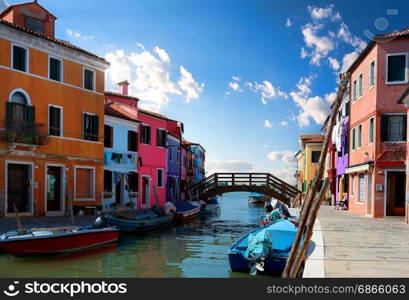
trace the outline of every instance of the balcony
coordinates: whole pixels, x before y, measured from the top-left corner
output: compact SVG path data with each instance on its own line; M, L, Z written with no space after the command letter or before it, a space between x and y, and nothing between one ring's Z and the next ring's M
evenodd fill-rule
M48 141L47 134L47 129L45 125L31 122L27 121L10 121L8 120L3 122L6 124L4 132L0 135L0 140L4 141L4 142L16 145L29 146L29 147L36 146L46 145Z

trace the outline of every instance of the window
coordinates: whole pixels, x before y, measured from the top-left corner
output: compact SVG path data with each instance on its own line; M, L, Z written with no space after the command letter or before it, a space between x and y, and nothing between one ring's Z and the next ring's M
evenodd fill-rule
M18 70L23 72L27 72L28 71L27 68L28 63L27 62L27 49L17 46L14 45L13 47L13 51L12 55L13 59L13 69Z
M157 169L157 184L158 188L160 188L164 187L164 170L162 169Z
M160 147L166 147L166 131L162 129L157 129L157 146Z
M49 108L49 135L54 136L62 136L62 109L63 108L50 105Z
M141 143L143 144L150 145L151 141L151 130L150 126L146 125L141 125Z
M387 58L387 82L389 83L393 83L406 82L407 80L407 55L405 54L396 54L392 55L388 55Z
M370 88L374 86L375 84L375 61L373 61L372 63L371 61L370 68L370 85L369 83Z
M369 130L369 142L370 144L373 143L374 139L374 118L372 118L370 119Z
M171 146L168 150L168 160L171 161L172 161L173 157L173 153L171 152L173 152Z
M352 130L352 138L351 136L352 140L352 150L355 150L356 148L355 137L356 139L356 130L354 127Z
M84 134L83 132L84 138L85 140L94 141L98 141L99 127L99 120L98 116L86 113L84 113L83 116L83 126Z
M113 148L113 127L108 125L104 125L104 147L109 148Z
M359 125L358 128L358 147L359 149L362 145L362 125Z
M178 148L176 155L176 161L179 162L180 160L180 151Z
M77 167L75 169L75 198L78 200L94 200L95 177L94 175L95 171L93 168Z
M62 64L61 60L54 58L50 57L49 60L49 79L57 81L62 81Z
M137 152L137 147L138 141L137 136L137 132L133 131L129 130L131 131L128 131L128 151Z
M26 27L31 30L37 32L44 33L44 24L43 20L41 20L26 16L25 19L25 27Z
M88 69L84 69L84 87L85 89L93 91L94 89L94 73L93 71Z
M359 177L359 196L358 200L359 202L363 202L365 199L365 174L360 174Z
M112 171L106 170L104 170L104 192L112 192Z
M382 141L406 141L406 133L407 115L382 115L381 126L381 137Z
M358 84L358 89L359 95L358 93L358 98L362 97L363 93L363 74L361 74L359 75Z
M311 156L312 156L311 158L311 162L314 163L318 163L319 161L320 156L321 152L322 151L312 151Z
M134 192L138 192L138 182L139 178L138 173L132 172L129 175L129 191Z
M352 96L354 102L357 98L357 84L356 80L354 80L353 85L353 94Z

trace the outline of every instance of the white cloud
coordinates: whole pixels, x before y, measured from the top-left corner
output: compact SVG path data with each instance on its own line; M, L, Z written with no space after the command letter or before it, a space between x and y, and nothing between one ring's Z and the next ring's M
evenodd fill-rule
M265 120L264 123L264 127L267 128L272 128L272 124L269 120Z
M296 182L295 174L297 170L297 168L295 167L283 167L285 168L276 169L271 172L273 175L288 183L289 184L295 184Z
M304 47L301 48L300 56L302 59L307 57L308 56L308 52L306 51Z
M289 126L289 122L287 121L283 121L279 123L281 124L280 125L284 127L288 127Z
M256 82L252 83L250 82L246 82L245 85L249 87L252 91L257 92L261 94L261 100L263 104L267 104L269 100L271 100L278 97L288 98L288 95L280 90L274 87L271 82L270 82L266 80L260 84Z
M265 148L269 148L269 145L266 144L262 146Z
M154 49L154 51L160 58L164 63L168 64L170 63L170 59L168 54L165 50L160 48L157 45Z
M354 62L359 55L360 54L356 51L352 51L354 52L349 53L345 55L344 54L343 60L341 72L346 72L349 68Z
M329 62L329 63L332 69L336 71L339 70L340 66L340 65L339 61L335 58L331 57L328 58Z
M232 79L235 81L241 81L241 77L237 76L232 76Z
M230 82L229 85L230 88L237 92L242 92L242 90L239 83L235 81L234 82Z
M68 28L67 30L66 28L66 34L67 32L68 36L79 39L86 40L91 40L95 39L95 36L91 35L84 35L76 31L74 31Z
M359 50L363 50L366 46L366 42L365 42L360 38L358 37L353 35L350 31L348 27L345 23L341 23L337 36L347 43L354 47L358 48Z
M274 161L282 161L288 164L296 162L295 153L297 152L286 150L284 151L273 151L269 153L268 154L267 156L269 160Z
M211 174L219 172L249 172L253 171L255 164L251 162L238 160L229 160L225 161L219 160L209 160L211 161L206 161L206 170L208 174Z
M197 83L194 79L191 73L188 71L182 66L180 66L180 70L181 76L179 81L178 84L181 89L181 90L185 92L185 98L187 103L191 102L192 99L198 99L201 92L203 91L204 87L204 83Z
M290 19L288 17L286 20L286 24L285 24L287 28L291 27L292 25L292 23Z
M145 48L142 44L137 44L137 52L126 54L122 49L111 53L107 53L105 57L111 64L106 73L106 84L108 89L116 89L116 83L125 80L130 81L130 93L142 99L140 103L141 107L155 111L160 111L161 107L169 102L172 95L185 96L187 102L198 98L203 89L204 84L199 84L195 82L191 73L182 66L180 66L180 79L177 83L171 79L171 72L168 63L170 59L166 51L157 47L151 52Z
M330 4L332 5L329 5L324 8L313 6L308 6L308 10L310 13L312 19L317 20L321 20L329 18L330 19L335 22L336 21L338 21L342 19L340 13L334 10L335 4Z
M330 107L335 97L335 93L328 94L323 97L318 96L310 97L312 92L310 88L313 79L310 75L310 77L302 77L297 85L297 91L292 91L290 95L295 103L299 109L299 113L297 117L298 122L300 127L304 127L310 125L310 119L314 120L318 124L323 124L327 117L330 111Z
M321 37L317 35L317 31L322 27L320 26L316 26L309 23L302 27L302 33L304 37L304 40L308 48L312 48L311 61L310 59L311 64L320 65L320 60L328 55L328 53L334 49L334 43L332 39L326 36L321 36Z

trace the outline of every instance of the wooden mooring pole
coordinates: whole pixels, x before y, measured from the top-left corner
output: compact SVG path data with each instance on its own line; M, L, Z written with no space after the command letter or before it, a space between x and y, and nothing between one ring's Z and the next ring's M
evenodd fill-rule
M312 236L312 232L319 209L329 183L327 179L321 186L321 182L325 169L325 162L328 151L328 148L332 137L332 133L338 113L340 107L350 79L350 74L348 73L342 75L340 85L338 88L336 97L333 104L328 125L327 126L323 146L320 157L318 166L312 184L308 188L307 193L300 215L300 222L296 236L284 271L283 270L282 278L296 278L300 272L301 265L305 258L310 242ZM322 187L319 193L320 186Z

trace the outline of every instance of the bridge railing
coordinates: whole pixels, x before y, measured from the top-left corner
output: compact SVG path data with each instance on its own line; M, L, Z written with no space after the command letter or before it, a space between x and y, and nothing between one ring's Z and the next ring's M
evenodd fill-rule
M188 190L193 196L205 194L211 190L221 187L236 187L240 186L255 187L265 187L270 190L273 190L277 195L281 195L285 199L289 201L294 199L301 191L273 175L268 173L215 173L192 187Z

